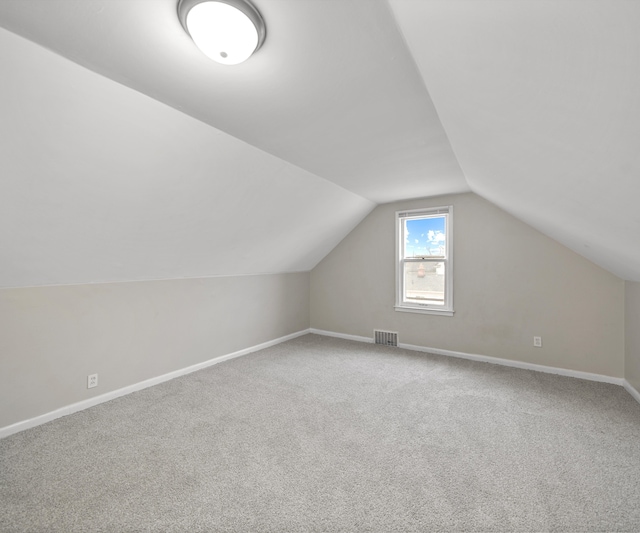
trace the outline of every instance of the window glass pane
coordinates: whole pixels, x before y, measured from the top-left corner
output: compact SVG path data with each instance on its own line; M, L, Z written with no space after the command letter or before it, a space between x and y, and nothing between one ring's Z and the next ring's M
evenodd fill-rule
M446 233L446 216L430 216L428 217L404 219L404 258L431 257L445 257Z
M437 262L425 261L424 263L416 262L404 262L404 293L403 298L405 303L416 303L432 305L444 305L445 289L445 262Z

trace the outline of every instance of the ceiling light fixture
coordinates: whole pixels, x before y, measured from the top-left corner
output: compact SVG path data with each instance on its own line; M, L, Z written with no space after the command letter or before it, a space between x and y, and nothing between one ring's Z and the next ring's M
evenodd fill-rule
M180 0L178 4L178 14L181 24L200 50L211 59L222 64L232 65L240 63L246 60L262 46L266 36L266 28L263 18L255 7L247 0Z

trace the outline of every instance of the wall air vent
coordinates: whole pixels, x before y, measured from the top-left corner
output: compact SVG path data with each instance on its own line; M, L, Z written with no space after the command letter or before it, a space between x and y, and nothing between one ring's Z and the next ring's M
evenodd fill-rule
M378 330L374 330L374 340L375 344L390 346L398 346L398 336L397 332L393 332Z

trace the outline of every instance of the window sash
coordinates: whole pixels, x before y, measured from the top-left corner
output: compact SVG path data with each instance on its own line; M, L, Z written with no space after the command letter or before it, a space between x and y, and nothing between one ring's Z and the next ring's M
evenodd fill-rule
M446 265L443 260L429 262L437 266L433 269L420 269L420 266L427 262L421 262L407 261L403 262L402 273L402 291L401 296L403 304L408 305L417 305L422 307L436 306L441 309L446 303L447 292L446 283ZM417 275L408 276L414 271L407 272L407 266L418 264ZM443 265L443 272L438 273L438 265ZM407 283L411 280L411 286Z
M439 259L447 258L449 251L449 239L448 235L449 231L449 210L445 213L441 212L443 210L438 207L438 213L416 214L409 216L399 216L400 223L401 239L401 245L400 250L401 258L405 260L416 260ZM444 255L419 255L407 256L406 251L406 222L409 220L428 219L430 218L440 218L444 219L445 246L444 247Z

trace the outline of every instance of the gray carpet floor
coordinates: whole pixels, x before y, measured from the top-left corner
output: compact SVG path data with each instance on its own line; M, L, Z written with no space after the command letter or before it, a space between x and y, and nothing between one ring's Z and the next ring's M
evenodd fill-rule
M640 405L619 386L310 335L235 359L19 433L0 441L0 532L294 532L555 531L640 531Z

